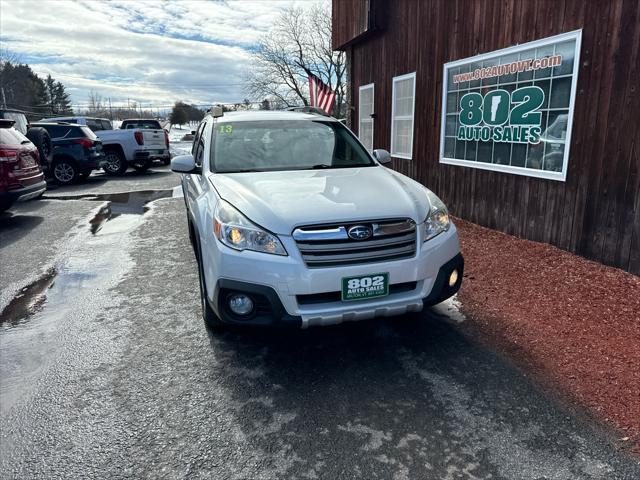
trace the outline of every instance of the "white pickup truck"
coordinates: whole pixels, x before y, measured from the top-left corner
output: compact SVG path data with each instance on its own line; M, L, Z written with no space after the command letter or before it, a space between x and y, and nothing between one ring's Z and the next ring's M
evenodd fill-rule
M106 157L103 167L108 174L123 175L130 165L140 172L148 169L154 161L160 161L167 166L170 161L169 141L167 132L162 128L157 120L145 119L131 119L122 121L120 129L99 131L97 133L102 142Z

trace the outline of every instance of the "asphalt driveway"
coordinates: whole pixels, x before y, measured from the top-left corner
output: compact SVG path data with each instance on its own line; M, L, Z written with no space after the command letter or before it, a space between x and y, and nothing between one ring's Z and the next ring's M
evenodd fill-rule
M104 204L103 200L48 200L40 215L67 204L74 224L60 238L58 247L37 268L54 268L54 276L33 305L4 314L0 332L0 477L5 478L208 478L225 479L342 478L385 479L640 479L640 463L616 449L610 436L576 413L559 404L499 354L483 348L461 334L455 321L433 310L410 316L300 331L258 330L210 334L201 321L195 261L188 242L182 199L158 199L144 215L121 210L92 234L89 226ZM162 183L147 186L138 178L117 185L137 190L168 190L178 179L167 174ZM1 262L11 259L29 235L16 236L10 244L0 244ZM34 236L46 221L31 226ZM71 196L87 192L79 187Z

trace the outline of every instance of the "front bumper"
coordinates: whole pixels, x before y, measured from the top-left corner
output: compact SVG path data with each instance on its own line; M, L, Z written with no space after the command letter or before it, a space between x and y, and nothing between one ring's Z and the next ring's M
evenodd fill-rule
M211 257L203 259L207 280L207 294L210 305L222 321L233 324L258 325L290 325L304 328L316 325L327 325L421 311L423 307L438 303L455 294L460 287L464 265L455 228L453 226L449 231L421 245L415 257L401 260L336 268L324 268L310 269L305 266L292 238L281 238L290 256L283 257L246 251L236 252L221 245L204 251L215 251ZM341 277L373 274L381 272L389 272L390 291L388 296L343 303L339 297ZM254 315L242 320L226 309L226 297L231 291L246 293L253 297L258 307ZM448 284L449 276L454 269L458 269L458 280L452 288Z

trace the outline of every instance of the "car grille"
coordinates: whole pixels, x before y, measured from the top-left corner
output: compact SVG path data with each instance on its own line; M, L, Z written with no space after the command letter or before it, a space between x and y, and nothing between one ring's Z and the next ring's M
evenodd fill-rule
M358 222L340 224L307 226L296 228L293 233L293 237L296 242L303 259L309 268L318 268L382 262L386 261L413 257L416 252L416 223L409 219L395 219L370 222ZM351 239L347 233L353 226L363 226L372 233L370 237L362 240Z
M335 291L333 292L328 292L316 294L311 294L297 295L296 298L298 304L304 306L325 303L342 302L341 291ZM393 295L408 292L415 290L417 286L417 281L409 282L389 285L389 296ZM379 300L380 298L373 297L372 300Z

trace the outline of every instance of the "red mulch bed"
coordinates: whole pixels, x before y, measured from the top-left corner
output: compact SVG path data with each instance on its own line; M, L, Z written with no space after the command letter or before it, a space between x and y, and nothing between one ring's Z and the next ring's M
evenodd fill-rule
M534 371L543 382L551 382L571 398L620 430L620 443L640 454L640 277L584 259L549 245L520 239L456 218L465 262L465 277L458 297L469 320L467 327L486 342L503 349L519 363Z

